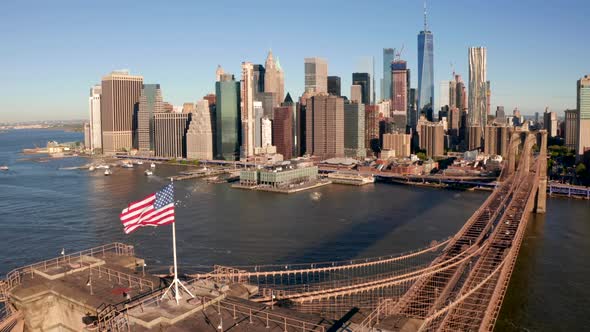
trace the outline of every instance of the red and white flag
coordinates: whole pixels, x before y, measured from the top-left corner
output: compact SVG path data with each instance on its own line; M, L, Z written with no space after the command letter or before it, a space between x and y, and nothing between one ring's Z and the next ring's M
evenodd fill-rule
M143 200L131 203L128 207L123 210L120 215L120 219L123 224L125 233L128 234L140 227L149 226L155 227L168 224L173 223L175 219L174 200L174 194L173 185L169 184L161 190L155 193L150 195Z

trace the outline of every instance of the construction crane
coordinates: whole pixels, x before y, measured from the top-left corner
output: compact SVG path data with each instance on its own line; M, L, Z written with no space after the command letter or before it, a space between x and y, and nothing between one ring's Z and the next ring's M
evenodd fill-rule
M401 59L401 55L403 52L405 46L403 43L402 46L399 52L396 52L396 51L395 47L394 50L395 60L399 60Z

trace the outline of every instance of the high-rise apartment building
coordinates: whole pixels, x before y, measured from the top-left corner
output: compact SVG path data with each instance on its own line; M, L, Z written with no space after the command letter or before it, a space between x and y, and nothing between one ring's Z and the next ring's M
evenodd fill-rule
M197 101L195 111L192 115L190 123L186 135L186 154L188 159L209 160L213 159L214 155L213 144L213 135L210 106L209 102L205 99Z
M395 52L393 48L383 48L383 73L381 84L381 99L383 100L392 99L392 77L391 73L392 63L394 60L395 55L394 52Z
M366 104L371 104L371 78L369 73L352 73L352 85L361 85L361 103Z
M564 139L564 143L567 148L572 150L576 150L578 145L578 128L579 112L576 108L571 110L565 110L565 122Z
M482 129L480 133L483 133L483 129L487 124L487 97L486 60L486 48L482 47L469 47L469 104L468 125L472 127L474 126L478 126Z
M143 83L143 76L130 75L128 71L115 71L102 78L101 110L101 119L102 141L103 153L111 155L121 151L130 151L133 146L134 116L136 112Z
M143 153L154 153L154 114L163 112L163 100L161 90L159 84L143 84L139 101L139 105L137 115L137 128L136 133L138 150Z
M341 78L338 76L328 76L327 79L327 84L328 94L341 97Z
M255 126L254 101L255 89L253 79L253 64L249 62L242 62L241 95L241 119L242 127L241 131L242 135L241 158L246 159L254 155L255 139ZM272 63L272 53L269 52L269 57ZM267 74L264 79L267 79L272 76ZM265 86L268 86L265 81Z
M191 113L155 113L154 118L155 156L169 158L182 158L186 157L186 133L191 117Z
M419 112L422 113L428 114L429 110L432 110L434 106L434 72L433 59L434 55L433 48L433 34L428 28L427 24L426 7L424 7L424 29L418 35L418 90L417 103Z
M101 85L95 85L90 89L89 104L90 121L89 122L89 145L86 147L93 151L98 149L102 149L102 141L101 118Z
M240 82L236 82L233 75L229 74L224 74L220 76L220 81L216 82L216 129L215 138L217 159L228 160L235 160L240 156L241 136L240 97Z
M578 120L578 124L577 128L578 132L577 137L577 145L576 152L580 158L587 158L590 150L590 75L586 75L577 81L577 100Z
M365 138L365 105L360 103L344 103L344 152L345 156L355 158L362 158L366 157Z
M309 97L306 102L306 143L307 153L325 159L344 156L344 107L343 98L328 95L324 93Z
M328 66L327 61L324 59L316 57L311 58L304 58L305 84L305 92L312 93L328 93L327 88Z
M425 150L428 157L439 156L444 155L444 128L442 122L431 122L426 120L423 118L418 121L419 133L419 143L420 149Z
M382 149L385 150L394 151L393 155L396 157L401 158L409 157L411 152L411 135L403 133L384 133L382 140Z

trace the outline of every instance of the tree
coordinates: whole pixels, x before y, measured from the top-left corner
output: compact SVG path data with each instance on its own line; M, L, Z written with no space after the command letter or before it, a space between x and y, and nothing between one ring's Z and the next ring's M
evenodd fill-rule
M584 177L586 174L587 170L586 166L582 163L579 163L576 167L576 175L581 176L579 177Z

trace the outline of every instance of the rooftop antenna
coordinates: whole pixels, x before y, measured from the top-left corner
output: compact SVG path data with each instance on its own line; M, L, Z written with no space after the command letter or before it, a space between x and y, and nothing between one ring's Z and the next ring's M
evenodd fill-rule
M427 28L427 13L426 0L424 2L424 31L425 33L428 29Z

